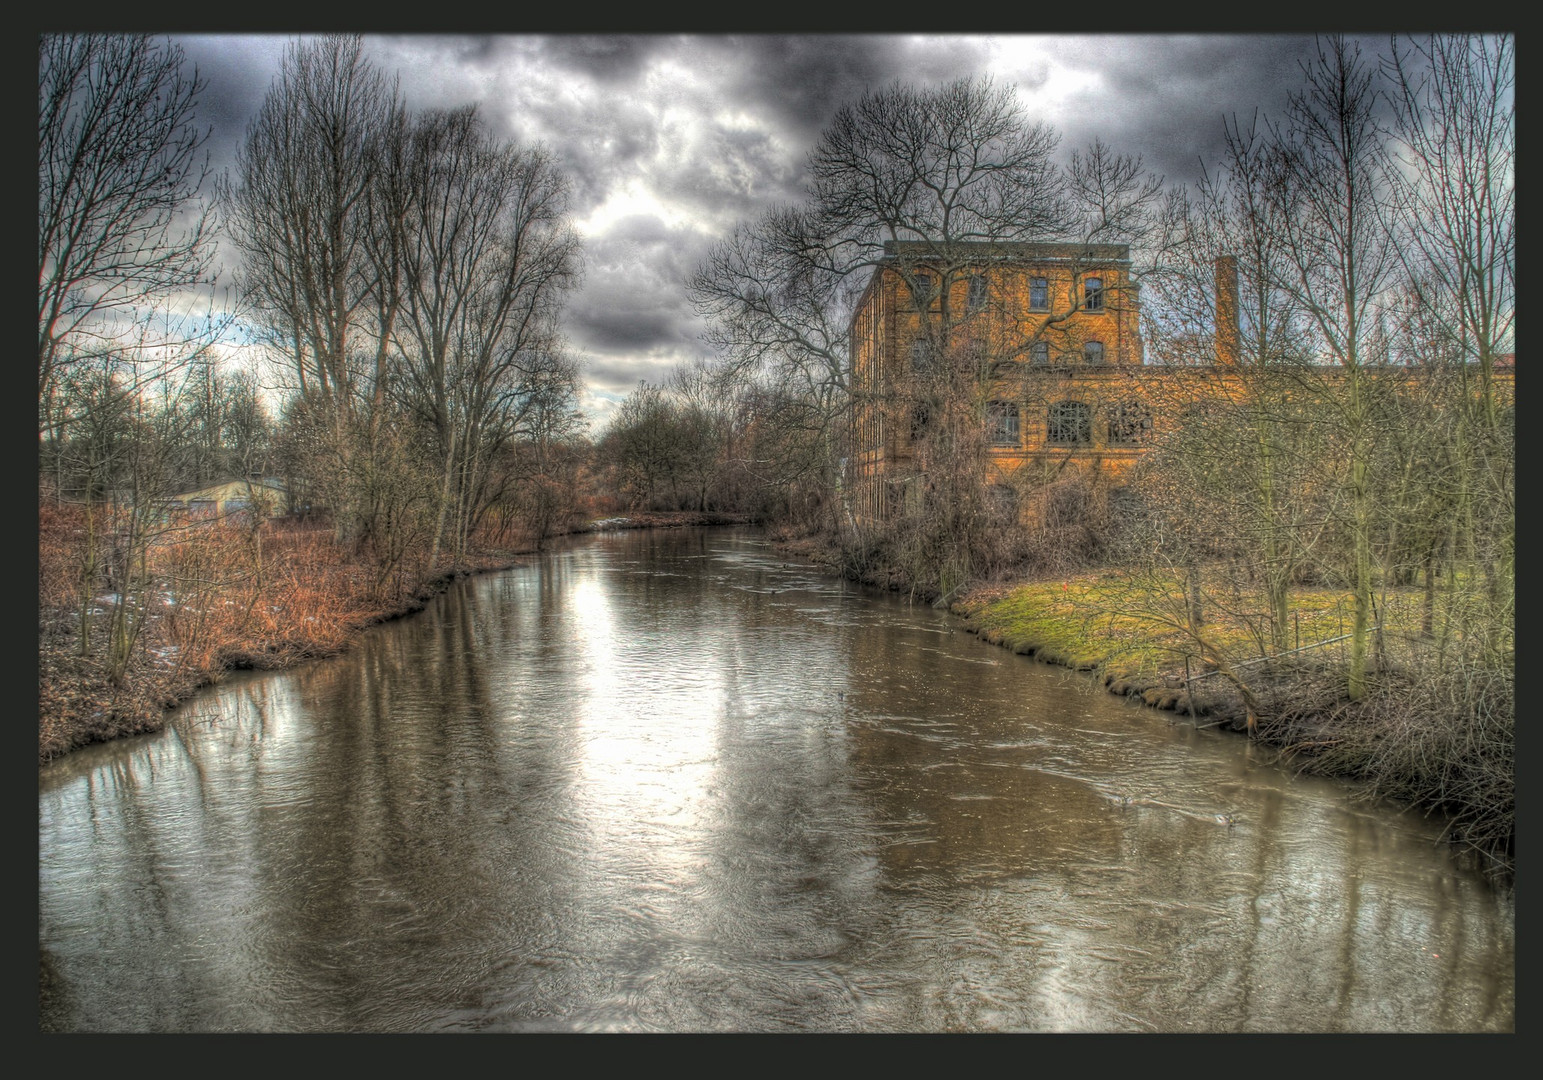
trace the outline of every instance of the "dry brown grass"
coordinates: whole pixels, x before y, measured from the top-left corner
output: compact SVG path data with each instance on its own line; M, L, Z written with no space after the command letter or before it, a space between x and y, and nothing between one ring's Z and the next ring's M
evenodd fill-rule
M166 530L149 546L150 583L127 599L141 616L143 628L123 678L115 683L107 677L105 619L114 599L103 581L94 581L87 597L89 633L82 652L79 611L88 533L80 507L40 504L39 565L39 760L43 763L84 744L159 729L165 709L232 668L273 668L346 650L365 625L419 608L439 585L457 572L507 565L511 552L486 551L465 566L428 571L420 552L407 561L408 570L380 585L370 565L335 543L325 522L268 521L258 531L211 522Z

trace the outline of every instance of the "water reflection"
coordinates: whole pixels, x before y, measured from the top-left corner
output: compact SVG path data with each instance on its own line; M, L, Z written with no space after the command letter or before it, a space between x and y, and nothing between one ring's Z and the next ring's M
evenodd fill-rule
M1340 786L1286 774L1233 735L1203 731L1089 689L1084 678L984 645L943 616L782 562L755 532L695 530L595 537L508 573L466 581L420 616L373 631L355 653L283 674L243 677L190 704L166 734L75 753L40 773L40 1001L46 1031L1395 1031L1512 1030L1514 1023L1514 907L1447 859L1429 822L1348 802Z

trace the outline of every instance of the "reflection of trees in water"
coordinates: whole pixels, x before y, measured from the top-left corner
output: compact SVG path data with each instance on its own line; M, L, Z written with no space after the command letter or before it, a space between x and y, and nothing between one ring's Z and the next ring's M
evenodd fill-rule
M721 541L662 533L551 556L511 574L468 579L418 617L369 633L349 656L218 690L220 718L93 759L88 749L45 775L64 776L97 759L79 796L90 804L45 814L45 835L87 818L113 852L89 901L111 909L90 956L64 930L73 888L45 861L40 920L42 998L56 1024L131 1021L199 1031L235 1021L256 1031L644 1024L865 1030L1416 1028L1432 1016L1453 1029L1503 1025L1512 1007L1506 920L1487 909L1473 880L1454 873L1432 886L1430 837L1373 813L1348 817L1337 785L1279 774L1236 742L1077 688L1079 677L948 633L949 620L877 595L834 600L790 567ZM136 1003L123 986L148 980L158 992ZM1236 829L1216 820L1223 808L1240 812Z

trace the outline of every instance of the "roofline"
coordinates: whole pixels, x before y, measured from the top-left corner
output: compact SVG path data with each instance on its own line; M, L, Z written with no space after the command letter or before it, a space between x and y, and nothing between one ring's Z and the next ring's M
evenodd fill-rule
M940 242L908 240L885 240L883 261L945 257L969 260L1129 263L1129 244L1118 243L1098 244L1082 244L1067 242L962 241Z

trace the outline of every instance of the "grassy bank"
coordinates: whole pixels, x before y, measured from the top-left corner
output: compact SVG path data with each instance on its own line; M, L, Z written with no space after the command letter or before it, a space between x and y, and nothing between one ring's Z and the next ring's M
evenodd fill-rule
M1345 697L1344 677L1351 613L1349 594L1325 589L1295 589L1290 597L1291 633L1286 651L1276 653L1264 630L1265 618L1241 605L1214 605L1195 626L1178 583L1104 572L976 590L949 605L971 632L1018 653L1088 672L1114 693L1139 697L1148 705L1193 716L1197 724L1229 728L1276 748L1287 768L1346 779L1363 798L1388 797L1445 821L1447 837L1485 870L1503 878L1514 874L1514 672L1510 664L1454 659L1455 646L1425 631L1425 596L1418 589L1392 590L1380 595L1369 693L1357 702ZM1245 694L1258 714L1251 730Z
M1459 856L1501 881L1514 881L1514 657L1483 655L1440 628L1457 622L1420 588L1386 589L1377 595L1368 693L1358 701L1348 700L1345 680L1354 600L1345 589L1295 587L1289 595L1289 624L1284 647L1274 641L1254 583L1243 566L1198 567L1207 585L1199 609L1177 576L1115 568L973 586L947 604L969 632L1017 653L1086 672L1095 683L1206 727L1235 731L1277 751L1283 767L1345 780L1356 797L1387 798L1439 819ZM778 547L873 586L906 592L919 602L935 602L937 593L912 583L897 569L871 557L854 566L831 534L778 536Z

